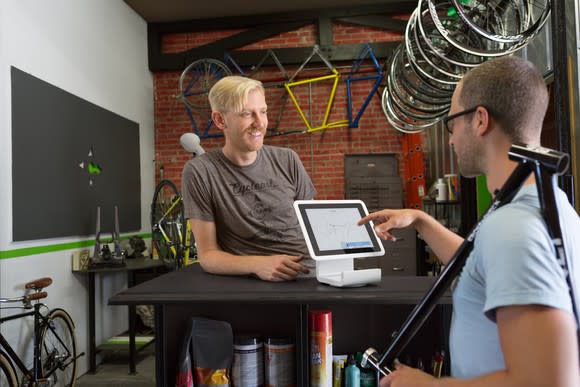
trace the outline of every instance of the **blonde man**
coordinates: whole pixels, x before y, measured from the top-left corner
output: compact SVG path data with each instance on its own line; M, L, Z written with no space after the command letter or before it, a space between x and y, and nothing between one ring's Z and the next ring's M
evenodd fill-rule
M316 191L297 154L290 149L263 145L268 123L264 88L260 82L246 77L230 76L222 79L213 86L209 94L213 122L224 134L225 142L222 148L208 152L189 161L184 168L182 178L182 191L184 199L185 217L189 219L195 237L200 263L205 271L216 274L243 275L253 275L268 281L278 281L291 280L300 275L308 274L313 266L293 208L293 200L314 198Z

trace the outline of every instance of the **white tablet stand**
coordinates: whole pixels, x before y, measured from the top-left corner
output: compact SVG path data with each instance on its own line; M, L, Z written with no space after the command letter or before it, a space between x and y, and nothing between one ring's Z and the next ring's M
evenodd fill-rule
M301 229L311 257L316 261L316 276L319 282L338 287L354 287L381 282L381 269L372 269L354 270L354 259L380 256L384 256L384 248L372 227L372 222L362 227L357 226L357 222L369 212L362 200L298 200L293 203ZM324 241L323 248L319 248L319 241Z
M319 282L338 287L357 287L369 284L379 283L381 280L381 269L377 268L372 269L354 270L354 258L346 258L344 259L318 260L316 262L316 277Z

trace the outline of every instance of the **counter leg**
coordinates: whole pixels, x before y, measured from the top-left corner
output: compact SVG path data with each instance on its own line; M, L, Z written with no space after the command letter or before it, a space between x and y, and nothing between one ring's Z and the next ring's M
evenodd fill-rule
M136 305L128 305L129 319L129 374L134 375L136 374L136 368L135 359L136 351L135 340L136 318ZM128 271L128 287L133 287L135 284L135 276L133 271Z
M156 369L156 386L161 387L166 386L167 382L165 373L166 365L166 353L165 342L164 315L165 309L164 305L156 304L158 305L154 305L155 321L155 353L156 357L155 361Z
M129 313L129 374L134 375L136 374L136 365L135 358L136 352L135 337L136 315L136 305L128 305Z
M309 353L308 321L308 304L299 304L297 313L298 313L296 332L296 360L295 358L297 381L297 386L302 387L308 387L310 382L309 367L310 362Z
M93 374L96 372L96 356L95 333L95 272L89 272L89 338L89 372Z

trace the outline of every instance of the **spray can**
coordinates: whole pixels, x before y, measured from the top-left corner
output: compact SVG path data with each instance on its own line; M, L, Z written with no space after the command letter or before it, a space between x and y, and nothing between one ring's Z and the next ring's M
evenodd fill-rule
M259 337L251 336L237 336L234 340L234 353L232 367L232 382L234 387L260 387L264 385L264 359L263 344Z
M309 328L310 350L310 387L332 387L332 312L328 310L314 310L309 312Z
M290 339L282 338L268 338L265 342L265 383L267 387L293 387L296 385L295 380L295 345Z

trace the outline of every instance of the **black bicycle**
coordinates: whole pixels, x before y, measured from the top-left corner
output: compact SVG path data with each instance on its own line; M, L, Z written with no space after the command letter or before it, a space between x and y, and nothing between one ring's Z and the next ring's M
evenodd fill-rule
M32 366L27 366L23 360L10 345L4 336L0 332L0 386L9 387L26 386L30 387L43 386L74 386L76 377L76 360L85 353L77 354L73 320L65 310L58 308L49 310L47 306L39 301L47 296L47 292L41 290L52 284L52 279L47 277L26 283L27 294L20 297L10 298L0 298L0 309L16 309L33 310L0 318L0 325L8 321L30 317L34 318L34 332ZM21 379L19 384L15 365L20 372ZM8 304L21 304L16 306L4 306Z

